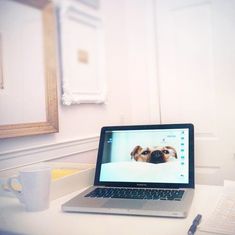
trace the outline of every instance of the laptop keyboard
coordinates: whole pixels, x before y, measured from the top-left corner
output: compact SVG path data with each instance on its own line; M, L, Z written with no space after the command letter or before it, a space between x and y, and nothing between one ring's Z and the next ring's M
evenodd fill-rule
M109 198L130 199L135 199L154 200L172 200L179 201L183 198L184 190L180 190L156 189L137 189L117 188L96 188L96 189L89 193L89 194L85 195L85 197L98 198Z

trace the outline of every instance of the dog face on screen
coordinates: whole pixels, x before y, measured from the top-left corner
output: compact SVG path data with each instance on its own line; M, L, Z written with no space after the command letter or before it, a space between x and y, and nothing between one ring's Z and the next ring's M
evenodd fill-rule
M163 163L164 163L170 160L169 159L173 157L173 158L177 159L177 155L176 151L173 147L169 146L161 146L150 148L151 147L143 148L139 145L135 147L131 153L131 159L133 159L136 161L143 162L156 163L154 164Z

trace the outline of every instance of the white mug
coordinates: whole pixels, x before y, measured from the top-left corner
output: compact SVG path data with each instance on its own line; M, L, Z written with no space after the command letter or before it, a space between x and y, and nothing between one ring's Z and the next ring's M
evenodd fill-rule
M51 169L49 166L33 166L31 167L22 168L19 172L19 176L15 177L10 177L7 182L9 188L20 201L20 202L24 204L27 211L40 211L45 210L49 208L50 196L51 171ZM16 190L13 186L14 181L18 182L21 186L22 190Z

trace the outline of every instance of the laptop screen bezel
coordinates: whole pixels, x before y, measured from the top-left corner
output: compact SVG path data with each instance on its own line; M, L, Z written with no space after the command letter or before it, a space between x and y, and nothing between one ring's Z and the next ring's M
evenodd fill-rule
M94 184L96 186L100 186L123 187L129 187L152 188L195 188L194 177L195 179L194 172L194 128L193 124L189 123L184 123L182 124L168 124L146 125L139 125L117 126L106 126L101 128L100 138L98 152L96 167L95 177ZM166 129L185 129L186 127L189 131L189 168L189 179L188 183L157 183L135 182L116 182L100 181L100 174L102 161L102 157L104 148L105 135L106 131L130 130L143 130Z

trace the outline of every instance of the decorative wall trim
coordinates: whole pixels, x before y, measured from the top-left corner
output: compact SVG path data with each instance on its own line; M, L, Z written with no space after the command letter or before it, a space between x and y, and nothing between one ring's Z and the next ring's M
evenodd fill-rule
M90 137L62 142L48 145L44 145L31 148L15 150L15 151L4 152L0 153L0 172L3 171L27 165L41 162L60 158L75 155L84 152L95 150L98 148L99 137L97 136Z
M4 84L3 69L3 54L2 43L3 45L2 40L2 34L0 31L0 89L4 89Z
M61 58L60 59L61 66L62 84L63 91L62 100L64 105L87 103L103 104L106 100L106 69L105 54L104 31L103 23L101 17L90 13L77 7L77 4L70 4L66 3L61 5L57 13L59 25L60 51Z
M80 1L82 3L95 9L98 9L100 5L100 1L98 0L77 0Z

